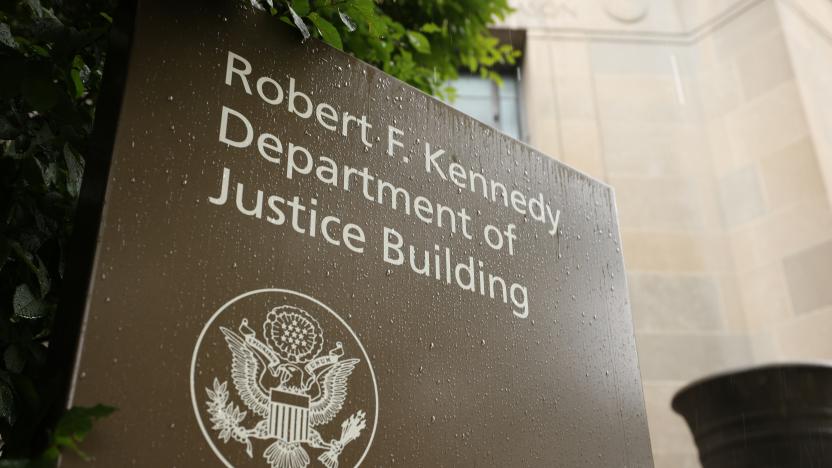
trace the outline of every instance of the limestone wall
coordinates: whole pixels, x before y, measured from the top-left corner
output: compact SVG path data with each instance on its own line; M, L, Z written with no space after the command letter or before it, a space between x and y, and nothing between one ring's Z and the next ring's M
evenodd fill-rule
M672 394L692 379L727 369L779 360L832 359L832 214L832 100L832 6L825 0L522 0L505 26L528 31L521 80L530 144L610 184L616 189L645 394L657 467L698 467L689 430L670 408Z

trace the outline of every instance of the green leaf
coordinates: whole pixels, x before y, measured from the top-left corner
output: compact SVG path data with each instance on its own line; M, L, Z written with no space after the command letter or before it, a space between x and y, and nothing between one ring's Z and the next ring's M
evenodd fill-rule
M57 447L68 448L84 459L88 459L87 455L81 451L77 444L83 441L92 429L94 422L113 413L116 408L100 404L92 407L73 407L64 414L56 425L53 444Z
M39 256L35 254L34 258L36 262L36 269L35 274L37 279L40 292L40 298L43 299L49 292L51 288L51 280L50 275L48 269Z
M105 12L100 12L99 15L105 19L107 21L112 24L113 23L113 19L111 15L110 15Z
M310 36L309 30L303 20L295 11L290 5L288 8L295 26L296 26L301 33L303 37L303 41L307 40Z
M434 23L425 23L419 30L425 33L431 33L442 32L442 28L436 24Z
M383 38L388 31L388 25L380 16L376 15L372 15L367 21L370 34L377 38Z
M39 0L25 0L25 4L30 8L33 17L38 18L42 18L44 15L44 10L41 5Z
M31 49L38 55L44 58L49 58L50 56L49 49L46 48L42 46L35 44L30 44Z
M47 305L34 295L26 284L21 284L16 288L13 298L14 316L25 319L38 319L44 317L48 311Z
M58 169L56 163L52 162L41 166L43 180L45 185L51 186L55 183L57 179Z
M367 30L373 40L378 39L387 32L387 24L385 20L386 17L381 14L373 0L354 0L346 4L346 12L351 18L367 25ZM384 43L379 43L378 41L374 41L373 47L384 47ZM359 53L358 55L365 58L364 55ZM354 54L358 50L351 50ZM358 41L359 44L364 41ZM372 50L371 48L366 50Z
M11 242L11 247L14 252L37 278L40 292L40 298L43 298L49 291L51 287L51 281L48 269L38 256L26 251L20 243L16 242Z
M309 15L310 11L310 4L309 0L292 0L292 7L296 14L300 16L305 16Z
M504 83L504 82L501 75L500 74L493 71L489 71L488 74L489 79L493 81L497 86L502 87Z
M340 35L334 25L313 11L308 17L317 28L323 40L327 43L340 50L343 50L343 44Z
M4 419L13 425L16 419L16 408L14 395L11 389L7 383L0 381L0 418Z
M349 3L348 8L353 14L355 16L364 21L369 21L373 17L377 17L376 10L376 6L373 0L355 0Z
M344 25L346 26L348 31L352 32L356 30L357 26L350 16L339 9L338 11L339 17Z
M70 72L70 78L73 85L74 97L77 99L84 95L85 91L85 87L81 77L82 72L86 66L81 56L80 55L76 55L73 60Z
M99 404L92 407L74 407L67 411L61 418L57 424L55 430L55 436L60 437L69 437L81 442L87 436L95 421L111 414L115 411L114 407Z
M424 54L431 54L431 48L430 43L426 36L418 32L409 30L407 32L407 36L410 43L417 52Z
M66 186L68 193L73 197L79 196L85 165L83 158L72 150L69 144L65 144L63 150L64 157L67 167L67 177Z
M0 22L0 43L12 49L18 49L19 45L14 38L8 25L5 23Z

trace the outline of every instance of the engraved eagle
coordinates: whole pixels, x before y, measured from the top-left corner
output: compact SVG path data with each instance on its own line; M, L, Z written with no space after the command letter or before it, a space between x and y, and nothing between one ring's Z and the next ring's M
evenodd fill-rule
M221 384L215 379L213 390L207 389L209 397L208 408L214 428L226 442L231 438L245 444L248 455L253 456L252 439L273 440L263 455L272 468L305 468L309 463L309 456L302 444L327 451L317 458L328 468L337 468L338 456L347 444L358 437L366 425L366 414L361 410L343 422L341 438L327 443L316 429L332 421L342 409L347 397L348 381L360 359L342 359L345 350L340 342L325 355L320 356L323 340L319 323L304 310L284 305L269 312L263 325L263 340L258 339L256 332L250 327L247 319L243 319L238 328L239 333L219 326L231 353L231 379L241 402L253 413L262 418L251 430L239 426L246 414L227 401L228 395L225 381Z
M240 335L224 327L220 327L232 354L231 376L241 400L248 408L259 416L266 417L269 412L269 393L263 382L270 377L278 378L280 383L279 387L311 391L310 406L311 426L318 426L328 423L340 412L347 397L347 382L359 359L348 359L327 365L301 380L302 386L294 386L290 384L299 375L306 373L303 369L292 363L264 360L264 356L250 347Z

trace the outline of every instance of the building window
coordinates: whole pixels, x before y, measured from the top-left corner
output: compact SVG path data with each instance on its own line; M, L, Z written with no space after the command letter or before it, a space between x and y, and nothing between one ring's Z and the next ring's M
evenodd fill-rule
M456 100L450 104L461 111L517 139L522 139L521 124L520 93L516 74L505 73L501 75L503 82L502 87L492 81L475 75L463 75L449 83L457 90Z

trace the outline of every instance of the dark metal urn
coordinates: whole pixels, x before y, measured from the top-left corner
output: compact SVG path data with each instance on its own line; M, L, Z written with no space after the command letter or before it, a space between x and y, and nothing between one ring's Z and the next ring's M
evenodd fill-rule
M703 468L832 468L832 364L785 364L766 366L722 374L700 380L689 385L678 392L672 402L673 409L685 418L695 438Z

